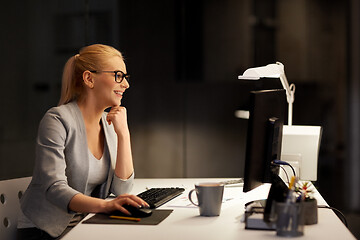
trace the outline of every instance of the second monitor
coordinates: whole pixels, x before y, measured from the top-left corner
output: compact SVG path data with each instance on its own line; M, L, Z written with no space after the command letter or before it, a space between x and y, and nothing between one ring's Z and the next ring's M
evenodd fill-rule
M244 184L244 192L250 191L263 183L272 183L272 176L277 173L279 167L272 164L272 161L276 159L280 159L281 149L282 131L286 110L286 97L285 90L281 89L274 90L253 91L250 95L250 113L248 126L246 152L245 161Z

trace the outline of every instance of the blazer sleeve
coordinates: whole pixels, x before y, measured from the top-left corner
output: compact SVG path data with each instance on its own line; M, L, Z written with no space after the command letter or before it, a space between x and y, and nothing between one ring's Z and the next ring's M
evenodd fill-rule
M65 148L66 142L69 137L66 124L60 116L53 112L48 112L43 118L39 126L38 135L36 145L36 153L35 176L44 191L47 200L64 210L68 211L68 205L73 196L79 193L79 192L68 185L66 173Z
M114 172L113 177L113 178L110 190L110 192L117 196L123 194L128 193L132 190L134 182L134 171L131 176L126 180L121 179L116 176Z

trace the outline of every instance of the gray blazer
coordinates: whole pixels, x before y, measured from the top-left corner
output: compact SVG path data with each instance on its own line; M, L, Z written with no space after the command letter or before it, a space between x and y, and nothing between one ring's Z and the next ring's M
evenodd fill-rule
M89 170L88 147L85 127L81 112L76 102L71 102L67 104L52 108L46 113L40 123L38 131L38 135L36 143L36 158L32 180L28 188L21 199L21 208L25 216L35 224L39 228L49 233L51 236L56 237L62 233L74 215L68 208L68 204L74 195L85 192L87 187ZM117 153L117 137L112 124L108 125L106 119L107 113L103 112L102 121L106 141L105 142L109 152L111 163L107 180L101 187L101 190L97 197L105 198L111 192L117 195L129 192L133 185L134 174L126 181L117 178L114 173Z

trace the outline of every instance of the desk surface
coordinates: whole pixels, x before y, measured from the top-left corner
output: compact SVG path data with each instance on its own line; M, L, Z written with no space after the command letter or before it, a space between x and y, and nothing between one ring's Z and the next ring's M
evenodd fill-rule
M141 239L145 238L150 239L182 239L217 239L279 239L274 231L245 230L242 220L244 212L244 204L250 200L266 198L270 187L267 183L248 193L243 193L241 185L231 185L225 188L224 195L225 202L223 203L220 216L216 217L200 217L197 207L184 207L188 192L194 187L194 183L214 181L220 181L224 179L136 179L134 188L132 193L137 194L143 191L148 187L184 187L185 191L182 195L159 208L164 209L175 209L171 215L158 225L153 226L149 225L123 225L101 224L79 224L72 230L64 236L63 240L73 240L84 239L88 240L97 239ZM331 209L318 209L318 224L304 227L304 236L296 239L356 239L334 213ZM318 193L316 196L319 205L326 204L325 200ZM87 218L92 217L91 213Z

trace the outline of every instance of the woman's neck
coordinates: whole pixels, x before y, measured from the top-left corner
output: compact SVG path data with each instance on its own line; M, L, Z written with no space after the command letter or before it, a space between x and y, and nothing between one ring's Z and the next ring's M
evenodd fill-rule
M78 100L77 103L82 114L86 125L91 126L98 125L100 122L102 114L104 111L104 109L97 107L98 106L90 101L86 101L85 99L83 100Z

